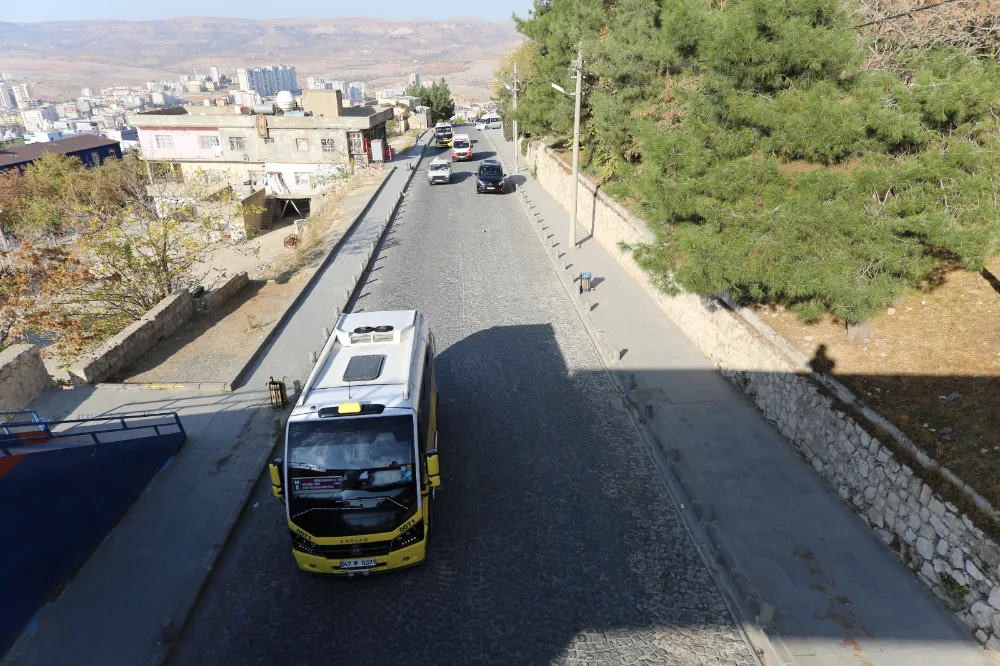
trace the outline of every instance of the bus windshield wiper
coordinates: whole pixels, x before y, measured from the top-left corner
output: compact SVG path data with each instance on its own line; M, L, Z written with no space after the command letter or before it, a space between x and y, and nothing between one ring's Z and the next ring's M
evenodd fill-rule
M290 468L297 469L304 469L312 471L323 472L328 472L332 470L315 465L308 463L291 463L291 462L287 464Z
M378 499L379 500L387 500L395 504L406 511L408 507L389 496L384 495L378 496L370 496L343 499L340 501L362 503L366 500Z

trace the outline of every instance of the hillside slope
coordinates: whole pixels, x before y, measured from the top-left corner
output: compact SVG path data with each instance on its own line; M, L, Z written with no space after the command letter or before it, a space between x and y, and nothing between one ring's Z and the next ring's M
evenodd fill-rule
M224 71L256 64L286 63L295 65L301 76L317 75L365 80L373 85L397 81L413 70L425 76L448 76L460 96L469 96L482 86L481 96L487 95L490 67L486 67L521 41L512 22L494 23L463 17L446 21L412 20L401 21L361 18L256 20L233 18L187 17L160 21L104 21L17 23L0 22L0 59L4 70L33 81L42 95L57 98L72 95L78 87L145 82L218 65Z

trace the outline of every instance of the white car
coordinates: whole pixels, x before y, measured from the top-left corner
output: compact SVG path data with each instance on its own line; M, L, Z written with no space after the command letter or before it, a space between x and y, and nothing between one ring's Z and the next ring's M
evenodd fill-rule
M428 170L428 181L430 185L441 183L450 183L452 176L452 163L450 159L442 156L434 159L430 164Z
M502 127L502 118L497 114L488 114L476 120L475 126L477 130L494 129L498 129Z

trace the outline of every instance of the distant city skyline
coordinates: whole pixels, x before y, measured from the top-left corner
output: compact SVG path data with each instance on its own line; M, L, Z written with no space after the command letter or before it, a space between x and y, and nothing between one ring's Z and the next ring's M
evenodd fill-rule
M300 0L292 5L280 4L262 0L175 0L167 5L124 2L120 0L93 0L83 4L75 0L50 0L42 4L20 3L5 3L0 10L0 22L37 22L49 20L159 20L188 16L226 17L253 19L336 18L331 12L331 3L324 0ZM514 0L498 3L471 3L458 0L437 0L423 4L393 0L371 0L365 4L365 18L375 18L405 20L415 19L444 20L457 17L469 16L490 21L510 20L512 11L523 17L533 5L532 0Z

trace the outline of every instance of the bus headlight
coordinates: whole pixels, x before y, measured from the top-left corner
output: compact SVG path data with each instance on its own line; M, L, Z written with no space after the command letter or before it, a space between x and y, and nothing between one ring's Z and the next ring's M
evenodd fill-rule
M392 542L392 550L398 550L412 545L423 539L424 533L424 527L422 519L402 534L394 538Z
M292 531L291 536L293 549L313 556L322 557L322 552L317 544L293 532Z

